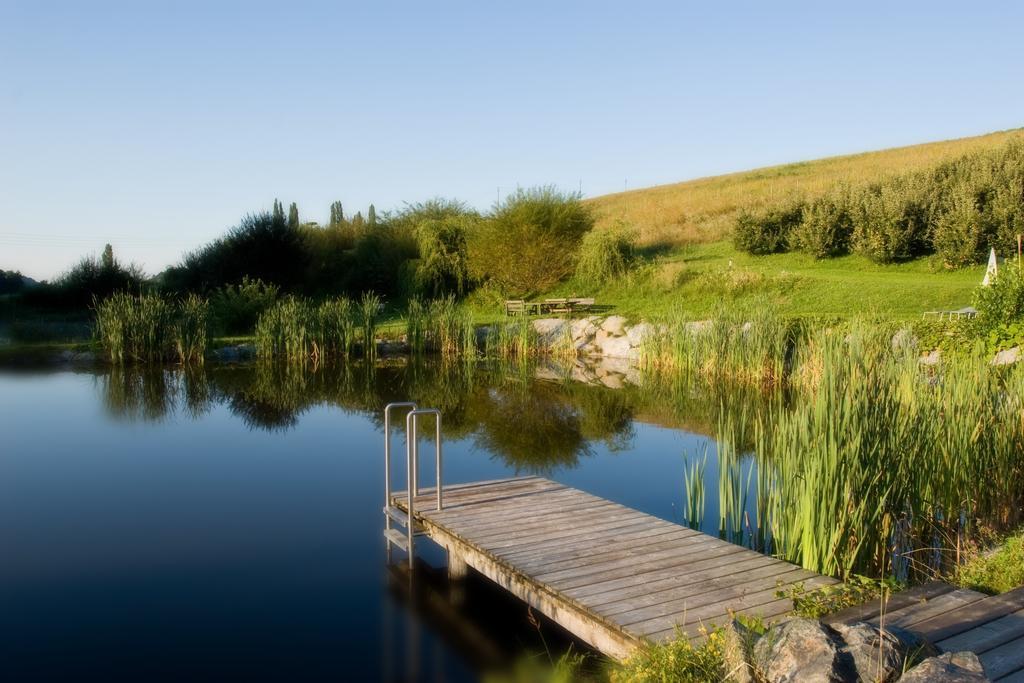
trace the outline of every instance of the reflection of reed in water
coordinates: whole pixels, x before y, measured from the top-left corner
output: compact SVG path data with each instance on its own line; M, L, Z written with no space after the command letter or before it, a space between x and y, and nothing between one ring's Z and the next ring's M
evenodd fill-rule
M159 422L180 411L195 419L200 417L209 411L214 402L206 372L202 367L187 367L183 369L167 369L160 367L128 367L112 366L109 373L99 376L100 390L107 413L116 418L131 421Z

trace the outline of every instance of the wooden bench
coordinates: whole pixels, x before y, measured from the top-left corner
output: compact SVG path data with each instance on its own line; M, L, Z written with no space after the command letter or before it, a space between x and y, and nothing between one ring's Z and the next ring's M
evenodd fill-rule
M505 316L511 316L526 314L526 302L523 300L505 300Z

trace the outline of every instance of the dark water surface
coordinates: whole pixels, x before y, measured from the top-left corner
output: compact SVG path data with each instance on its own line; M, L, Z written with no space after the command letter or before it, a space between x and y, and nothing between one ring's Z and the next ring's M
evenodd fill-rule
M445 411L445 483L537 473L669 520L682 518L684 458L707 447L706 409L716 398L693 394L672 402L633 387L614 389L568 381L537 380L533 369L408 367L399 365L300 372L277 367L226 367L191 373L60 372L0 374L0 680L213 680L476 681L533 653L582 647L549 622L533 627L525 606L477 577L460 587L449 587L443 573L444 556L424 540L412 597L402 567L387 567L382 531L383 473L381 410L388 401L412 399ZM404 488L404 448L397 434L396 485ZM424 465L423 483L432 484L431 466Z

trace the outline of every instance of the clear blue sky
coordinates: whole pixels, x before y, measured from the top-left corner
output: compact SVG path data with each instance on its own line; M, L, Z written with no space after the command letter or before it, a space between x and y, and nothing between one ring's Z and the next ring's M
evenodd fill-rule
M710 3L408 2L311 3L61 2L0 0L0 267L49 278L110 241L122 259L140 262L151 274L178 260L184 251L217 236L248 212L269 207L275 197L298 203L303 219L325 221L330 201L340 199L350 213L374 203L379 211L438 195L460 198L483 210L510 188L551 183L589 196L781 162L963 136L1024 125L1024 4L916 2L854 3Z

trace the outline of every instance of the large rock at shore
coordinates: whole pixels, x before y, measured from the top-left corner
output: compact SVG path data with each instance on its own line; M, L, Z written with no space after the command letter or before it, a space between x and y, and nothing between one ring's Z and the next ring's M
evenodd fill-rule
M856 673L856 680L884 683L898 680L909 657L921 657L936 654L935 650L929 644L910 632L894 627L880 628L874 625L862 622L850 624L834 624L830 626L836 633L841 643L840 650L842 656L849 657Z
M855 671L849 657L840 657L840 647L833 630L816 620L806 619L793 619L773 628L761 637L753 648L752 663L761 679L769 683L840 683L855 679Z
M899 680L904 683L981 683L989 680L977 655L971 652L961 652L957 653L948 653L927 659L903 675Z
M627 329L626 335L633 347L640 347L645 340L656 332L656 328L649 323L641 322Z
M635 356L634 349L627 337L622 336L620 337L611 337L603 339L598 348L601 355L612 358L631 358Z
M599 329L595 319L590 317L574 320L571 322L571 331L573 342L577 349L581 349L593 340Z
M626 320L623 316L613 315L605 319L601 324L601 329L614 337L624 336L625 332Z
M563 319L549 318L547 319L537 319L532 322L533 329L537 333L540 343L546 347L551 347L562 341L566 338L569 327L569 322Z
M992 365L998 366L1014 364L1020 360L1022 355L1020 346L1016 346L1009 349L999 351L992 360Z

